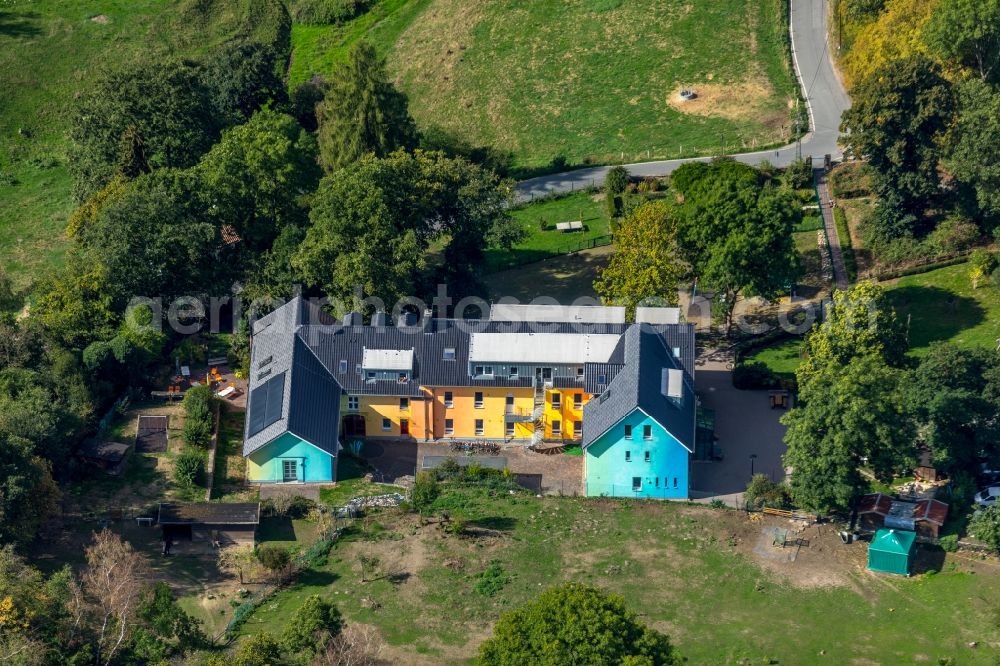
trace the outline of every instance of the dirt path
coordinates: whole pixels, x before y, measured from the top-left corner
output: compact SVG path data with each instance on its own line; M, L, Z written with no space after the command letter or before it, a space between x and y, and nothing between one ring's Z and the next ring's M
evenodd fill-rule
M833 265L836 288L840 290L846 290L849 285L846 267L843 257L839 235L835 221L832 206L833 201L829 191L826 173L821 170L816 170L817 191L820 199L820 206L829 243Z

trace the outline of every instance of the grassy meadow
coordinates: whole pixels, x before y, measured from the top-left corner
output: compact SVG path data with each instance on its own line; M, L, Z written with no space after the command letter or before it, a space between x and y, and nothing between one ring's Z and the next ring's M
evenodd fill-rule
M446 488L435 508L467 520L464 535L451 534L436 522L394 512L376 514L348 529L324 564L305 572L296 584L278 593L251 616L241 633L280 632L306 597L315 593L335 602L348 621L374 625L388 644L384 657L393 662L413 664L469 663L500 613L534 598L543 588L565 580L584 581L622 595L644 622L669 634L681 654L694 664L803 663L934 663L950 657L963 664L989 664L998 655L992 601L1000 591L1000 571L995 563L929 551L919 557L921 574L909 579L874 575L864 569L865 545L843 546L830 527L802 533L812 544L800 550L794 563L760 556L762 523L749 521L742 513L671 503L510 495L479 488ZM495 559L511 580L491 598L473 590L482 572ZM359 557L378 557L379 571L372 581L361 583Z
M67 0L4 0L0 5L0 265L24 288L61 262L67 243L63 228L75 205L71 195L71 179L67 167L68 136L75 97L91 83L103 65L130 59L141 53L154 53L159 57L199 57L237 34L254 34L269 28L256 23L248 30L246 20L260 0L96 0L84 3Z

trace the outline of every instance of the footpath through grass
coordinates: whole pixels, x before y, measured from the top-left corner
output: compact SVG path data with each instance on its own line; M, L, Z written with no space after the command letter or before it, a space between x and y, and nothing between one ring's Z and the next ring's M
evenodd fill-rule
M843 546L830 529L793 563L763 565L752 552L760 537L761 523L750 523L742 514L672 503L574 498L543 498L446 487L435 508L466 519L466 535L457 537L435 524L423 525L412 515L380 514L356 525L334 549L327 563L309 572L255 613L242 632L280 632L306 597L316 593L334 601L349 620L375 625L389 644L388 658L415 664L463 663L472 658L501 612L522 604L550 585L567 580L585 581L620 594L649 625L670 634L680 653L696 664L783 663L933 663L950 658L961 664L992 664L998 655L994 602L1000 592L1000 572L995 561L972 561L958 555L928 554L938 573L905 578L875 575L864 570L864 545ZM497 560L512 580L493 598L475 592L475 585L491 560ZM379 558L381 574L372 582L360 582L359 556Z

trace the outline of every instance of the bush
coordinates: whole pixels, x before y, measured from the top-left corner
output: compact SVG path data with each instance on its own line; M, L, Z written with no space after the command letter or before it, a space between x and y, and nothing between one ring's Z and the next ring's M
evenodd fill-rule
M784 484L772 482L766 474L755 474L747 486L744 497L748 506L759 509L765 505L778 508L788 507L792 504L788 488Z
M830 177L831 191L835 197L845 199L862 197L871 195L871 168L863 162L848 162L839 166L831 172Z
M997 259L992 253L985 249L977 249L972 252L969 259L969 276L974 289L978 287L980 283L994 272L997 268Z
M785 170L784 177L786 184L793 189L801 189L812 186L813 181L813 171L810 161L803 159L798 159L790 164Z
M316 503L307 498L295 495L281 495L274 497L265 499L261 504L261 510L264 516L269 516L286 517L294 519L298 519L305 518L316 507Z
M475 591L483 596L492 597L500 593L505 586L511 581L510 577L503 568L501 563L497 560L492 560L486 570L481 573L474 587Z
M974 223L957 216L951 216L939 224L928 236L924 243L937 255L949 255L963 252L971 248L980 237L980 230Z
M994 288L1000 291L1000 267L992 272L990 280Z
M205 457L200 451L188 449L181 453L175 461L173 475L176 482L180 485L188 487L196 485L200 480L204 472Z
M412 505L416 511L423 514L429 511L434 502L440 494L440 487L436 476L431 472L424 471L417 474L415 480L411 495L411 501Z
M341 24L350 20L365 12L371 4L370 0L298 0L291 5L291 15L296 22L304 24L321 25Z
M604 188L606 193L610 196L619 195L625 192L629 183L629 172L622 166L613 166L608 172L605 179Z
M942 549L947 552L956 552L958 549L958 534L950 534L939 538L939 544Z
M283 634L282 639L289 652L316 651L331 638L339 633L342 627L342 621L340 613L334 605L324 600L319 595L310 595L294 613Z
M968 525L968 533L992 549L996 553L1000 554L1000 506L996 505L990 507L977 510Z
M732 378L734 387L740 390L765 390L779 388L781 384L781 379L762 362L742 362L733 369Z
M215 397L210 387L206 385L199 385L189 389L186 393L182 403L185 414L185 421L183 431L183 437L187 444L204 448L208 446L211 440L213 425L213 410Z
M261 565L272 571L278 571L287 567L290 562L290 554L288 550L279 546L272 544L263 544L256 549L256 556Z

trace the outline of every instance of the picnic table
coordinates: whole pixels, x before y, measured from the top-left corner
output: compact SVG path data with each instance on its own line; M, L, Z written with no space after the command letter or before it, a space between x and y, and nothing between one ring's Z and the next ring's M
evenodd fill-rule
M578 231L583 231L583 225L582 221L570 221L568 222L561 222L556 224L556 229L561 232Z
M233 394L237 389L233 386L228 386L228 387L216 393L217 396L221 398L225 398Z

